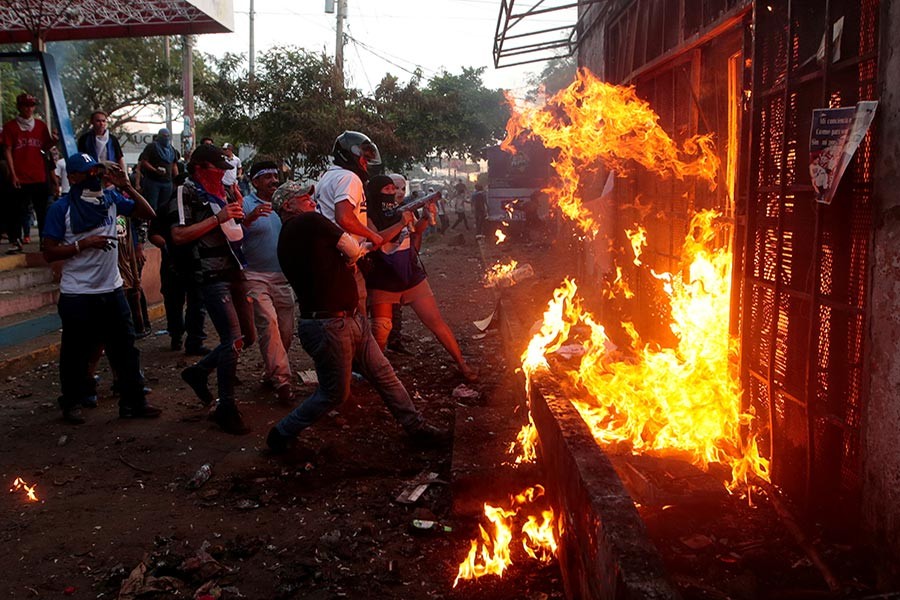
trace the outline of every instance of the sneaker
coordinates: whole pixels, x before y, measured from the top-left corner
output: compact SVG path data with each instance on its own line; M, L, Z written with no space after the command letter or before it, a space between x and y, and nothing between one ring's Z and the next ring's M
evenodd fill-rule
M266 439L266 443L271 452L275 454L282 454L288 451L293 440L279 432L276 427L272 427L269 432Z
M97 408L98 404L98 398L96 394L82 398L81 403L81 407L92 409Z
M26 244L30 244L31 242L31 240L30 236L25 236L23 240L23 243Z
M387 349L395 353L411 356L414 354L410 350L406 349L402 342L396 342L387 344Z
M125 419L144 419L157 418L161 415L162 410L149 404L145 404L141 406L120 406L119 411L119 417Z
M68 408L63 410L62 416L64 421L70 424L78 425L86 423L79 406Z
M418 427L408 433L410 441L417 446L426 447L438 447L447 445L451 442L451 437L449 432L427 423L423 423Z
M210 348L200 345L202 346L190 347L185 347L185 355L190 356L205 356L212 351Z
M208 373L203 369L195 364L184 369L181 373L181 377L191 388L205 407L211 405L214 399L208 385Z
M213 414L212 420L219 425L220 428L227 433L235 435L243 435L249 433L251 430L245 423L239 410L235 407L224 408L220 406Z

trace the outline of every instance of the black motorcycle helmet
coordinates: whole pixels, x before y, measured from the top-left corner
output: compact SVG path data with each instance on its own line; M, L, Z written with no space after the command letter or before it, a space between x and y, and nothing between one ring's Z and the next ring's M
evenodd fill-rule
M336 138L332 153L335 165L354 171L365 183L368 178L369 165L381 165L381 158L378 148L365 134L354 131L345 131Z

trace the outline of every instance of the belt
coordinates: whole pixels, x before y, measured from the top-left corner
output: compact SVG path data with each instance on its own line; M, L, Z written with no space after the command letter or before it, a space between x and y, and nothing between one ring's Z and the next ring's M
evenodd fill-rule
M302 319L328 319L350 317L354 316L357 311L353 310L351 311L301 311L299 317Z

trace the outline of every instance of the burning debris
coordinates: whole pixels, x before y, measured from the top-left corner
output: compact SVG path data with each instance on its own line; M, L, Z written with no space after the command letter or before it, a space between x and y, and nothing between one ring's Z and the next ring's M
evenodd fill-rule
M506 569L513 564L510 545L513 541L516 522L522 523L518 528L522 535L522 545L525 552L532 558L546 563L555 556L557 549L557 537L554 527L554 512L549 509L540 511L539 516L534 514L520 515L544 495L544 487L535 485L510 498L509 508L499 507L484 503L484 514L492 525L492 534L488 532L483 526L479 525L480 537L472 540L469 552L459 567L459 571L452 587L457 587L460 580L476 579L486 575L494 574L501 577Z
M496 263L485 272L483 279L483 283L484 287L510 287L518 283L523 280L534 276L534 271L530 264L525 263L520 266L516 260L512 259L506 263Z
M496 242L497 246L498 245L506 241L507 237L503 230L498 228L495 232Z
M22 478L18 477L13 481L12 486L9 490L10 493L14 493L18 491L23 491L30 502L36 502L40 500L36 495L35 488L36 490L36 484L29 486Z
M565 375L581 396L573 401L597 441L605 446L621 445L635 454L680 455L706 470L710 463L721 463L731 468L730 490L747 483L751 473L768 481L768 461L759 454L754 436L744 441L740 428L750 424L753 416L740 411L740 384L729 361L734 349L729 330L731 252L715 246L714 213L709 211L696 214L683 247L682 260L688 275L666 273L653 275L662 281L671 306L671 329L678 341L674 348L662 348L643 343L633 324L621 324L630 338L630 353L609 352L609 339L604 328L583 306L574 281L568 280L554 293L539 333L535 335L521 359L529 382L536 373L551 368L546 357L574 336L575 328L586 328L587 335L578 333L585 350L576 369L566 369Z

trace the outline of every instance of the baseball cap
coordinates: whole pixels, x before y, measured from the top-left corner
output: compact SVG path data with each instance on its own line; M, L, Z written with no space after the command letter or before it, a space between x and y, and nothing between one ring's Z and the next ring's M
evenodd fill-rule
M66 171L69 173L85 173L96 167L102 167L102 165L87 153L74 153L66 159Z
M190 164L208 163L219 169L228 170L232 168L221 149L211 144L203 144L194 148L191 155Z
M273 208L278 212L287 200L306 194L312 194L314 191L314 186L305 186L296 181L287 181L276 189L273 195L272 202Z
M16 101L16 106L35 106L37 103L36 99L33 95L26 93L22 93L17 96Z

